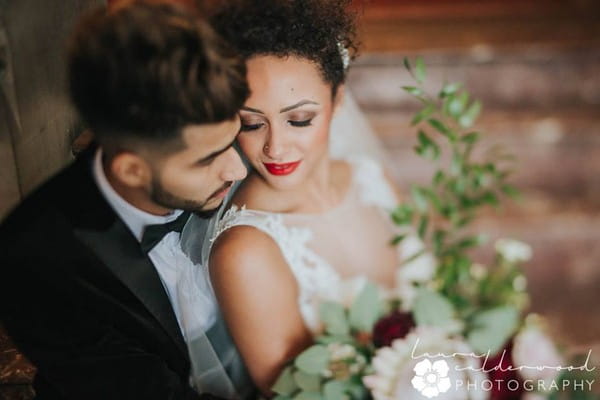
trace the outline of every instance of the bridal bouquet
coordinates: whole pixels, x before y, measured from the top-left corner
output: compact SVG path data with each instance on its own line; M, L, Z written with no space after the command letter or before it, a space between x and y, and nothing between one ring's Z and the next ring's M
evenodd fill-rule
M324 300L319 307L324 332L283 371L273 388L277 399L317 400L364 399L389 400L434 398L463 400L476 399L562 398L578 382L573 374L589 372L586 359L584 367L563 368L563 357L547 334L543 317L526 313L529 302L522 267L531 257L531 249L527 244L511 239L501 239L495 242L493 260L486 266L474 262L470 255L472 249L485 243L485 236L471 233L470 225L485 206L498 206L502 197L518 195L517 190L506 182L509 172L505 164L511 160L497 148L478 153L477 162L473 154L482 134L471 129L482 107L457 83L446 84L434 98L424 90L425 68L422 59L417 59L414 65L405 59L405 66L416 82L416 86L407 86L403 88L423 105L412 121L418 132L417 154L435 164L436 169L429 185L412 185L411 200L393 210L392 218L404 234L394 238L393 245L399 245L408 257L399 269L396 289L391 294L369 282L353 283L356 294L348 305ZM577 392L578 399L590 398L586 387ZM581 385L591 384L589 380L582 379Z

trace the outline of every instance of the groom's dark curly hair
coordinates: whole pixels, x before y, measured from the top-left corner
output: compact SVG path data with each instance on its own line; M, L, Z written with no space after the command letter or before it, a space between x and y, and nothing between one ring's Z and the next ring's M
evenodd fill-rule
M331 84L334 96L339 85L344 82L346 75L340 49L347 48L350 58L354 58L357 48L355 21L355 13L349 10L350 0L262 0L258 2L251 0L230 0L214 11L211 21L216 30L227 40L247 59L257 55L272 55L281 57L296 56L313 61L321 71L324 81Z
M90 14L79 23L71 39L68 58L70 91L74 104L101 143L131 143L156 144L163 148L169 141L176 148L182 145L180 132L185 125L215 123L234 118L249 94L244 59L237 52L215 33L208 22L195 13L195 9L170 1L150 1L131 1L123 7L112 9L100 9Z

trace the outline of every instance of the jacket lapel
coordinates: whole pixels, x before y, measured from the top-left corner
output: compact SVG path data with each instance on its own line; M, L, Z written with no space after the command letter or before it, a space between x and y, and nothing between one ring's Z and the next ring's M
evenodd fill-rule
M165 330L187 359L188 352L170 302L159 276L152 262L141 250L139 244L122 221L117 217L111 227L107 231L76 230L75 234L97 255L119 280L123 282L151 313Z
M105 200L95 183L91 171L91 160L95 151L93 147L87 151L72 165L66 171L65 182L70 188L69 198L73 200L65 202L66 207L65 211L70 217L74 226L74 233L82 242L86 244L118 279L125 284L150 312L171 338L186 359L189 359L188 351L172 307L157 271L148 256L142 252L140 245L123 221L116 214Z

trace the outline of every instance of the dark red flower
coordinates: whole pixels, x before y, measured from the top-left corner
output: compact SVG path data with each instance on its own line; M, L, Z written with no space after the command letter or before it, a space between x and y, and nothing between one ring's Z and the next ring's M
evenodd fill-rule
M513 340L511 339L498 354L489 358L483 367L488 373L489 378L493 383L492 389L490 395L490 400L519 400L523 394L523 382L516 371L506 369L517 367L513 364L512 355ZM509 384L510 381L518 381L518 387L514 382Z
M413 319L412 314L396 310L387 316L379 320L375 325L373 331L373 342L376 347L381 347L390 346L393 340L405 337L412 328L415 327L415 323Z

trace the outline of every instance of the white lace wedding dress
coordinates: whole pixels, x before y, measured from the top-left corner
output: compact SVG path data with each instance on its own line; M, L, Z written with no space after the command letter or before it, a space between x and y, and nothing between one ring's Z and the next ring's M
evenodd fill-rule
M333 300L348 304L352 296L357 293L368 279L390 289L400 286L397 281L403 279L399 265L403 259L414 254L416 249L414 237L406 241L406 245L392 246L391 241L395 234L404 233L391 221L390 212L398 203L394 191L389 184L379 163L367 157L355 156L347 160L351 164L352 174L351 182L345 197L340 204L324 213L314 214L288 214L268 212L248 209L234 205L228 210L217 224L211 242L217 239L220 234L233 227L242 225L255 227L270 236L279 247L297 281L299 292L298 304L306 325L314 334L321 330L318 313L318 304L324 300Z

